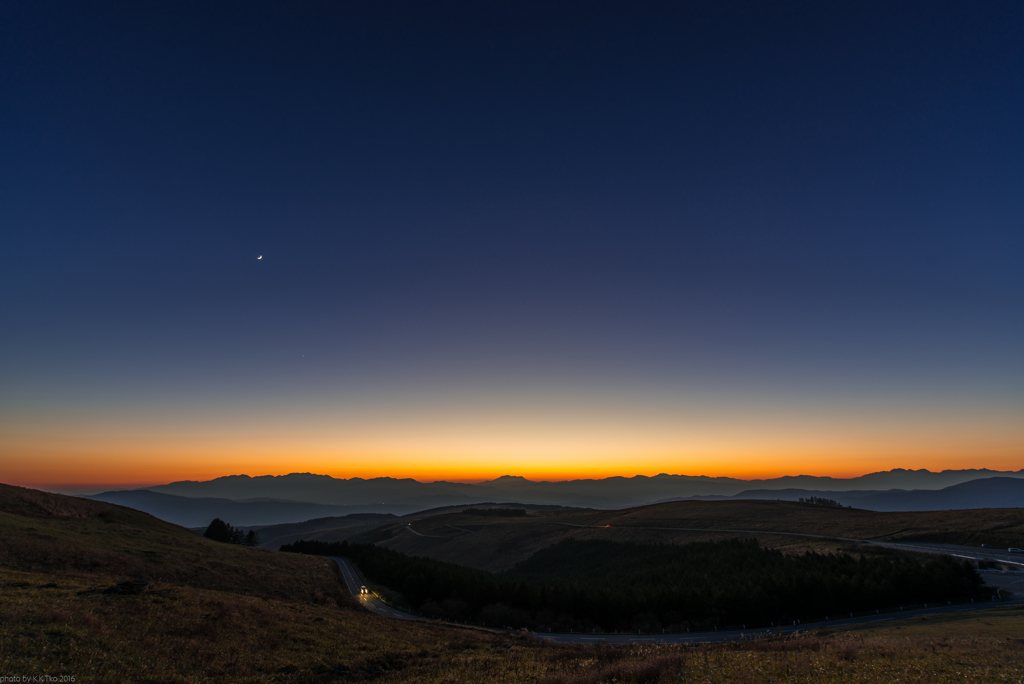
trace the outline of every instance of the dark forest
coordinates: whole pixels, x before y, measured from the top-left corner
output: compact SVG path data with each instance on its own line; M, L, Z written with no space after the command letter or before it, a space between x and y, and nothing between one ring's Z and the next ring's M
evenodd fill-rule
M404 554L370 545L303 541L280 547L284 551L350 557L368 579L401 593L401 603L428 616L499 626L529 627L535 629L680 631L744 625L760 626L894 608L904 605L961 600L988 596L973 566L943 556L923 562L907 556L880 556L809 553L795 556L761 548L756 540L732 540L681 545L650 545L597 541L567 540L541 550L508 572L498 574Z

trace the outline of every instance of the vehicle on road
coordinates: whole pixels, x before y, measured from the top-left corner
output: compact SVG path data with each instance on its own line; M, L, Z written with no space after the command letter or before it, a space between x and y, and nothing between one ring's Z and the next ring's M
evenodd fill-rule
M993 546L988 544L984 544L984 543L980 545L982 549L983 548L993 548Z
M1024 553L1024 549L1022 549L1014 547L1010 547L1009 549L1008 547L1008 552L1013 553Z
M370 593L369 592L366 586L361 586L360 589L360 595L367 595Z

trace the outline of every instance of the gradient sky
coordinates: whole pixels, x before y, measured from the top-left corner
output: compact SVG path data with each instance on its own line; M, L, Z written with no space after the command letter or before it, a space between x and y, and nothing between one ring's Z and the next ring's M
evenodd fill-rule
M1024 8L1021 2L855 2L702 3L3 3L0 10L0 482L143 484L235 474L317 473L476 480L508 473L550 479L667 472L752 477L802 473L847 476L896 467L1019 469L1024 463Z

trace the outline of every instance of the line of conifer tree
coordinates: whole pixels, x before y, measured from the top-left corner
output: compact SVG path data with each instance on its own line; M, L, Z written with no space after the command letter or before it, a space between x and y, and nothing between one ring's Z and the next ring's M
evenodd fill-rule
M812 496L808 497L798 497L798 503L808 504L825 507L836 508L844 508L842 504L835 500L822 497ZM850 506L844 506L846 508L850 508Z
M878 556L814 553L791 555L759 547L757 540L733 540L677 545L647 545L588 540L567 540L541 550L506 573L497 574L401 553L371 545L339 542L300 541L280 547L284 551L348 557L357 563L368 578L401 593L407 605L427 615L487 624L562 630L612 630L679 631L745 624L769 625L920 603L988 597L979 575L970 564L942 556L922 563L907 556Z

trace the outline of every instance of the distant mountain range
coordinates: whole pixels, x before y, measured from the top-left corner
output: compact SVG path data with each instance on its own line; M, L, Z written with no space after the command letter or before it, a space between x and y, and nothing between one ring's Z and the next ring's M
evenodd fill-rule
M184 481L147 488L151 491L181 496L225 498L238 501L265 498L283 501L352 506L380 505L410 507L420 509L477 502L506 500L529 503L608 508L621 508L668 500L714 495L731 496L753 489L774 490L796 489L822 491L840 491L935 490L973 480L995 477L1024 478L1024 469L1016 472L1003 472L984 469L931 471L895 469L847 479L801 475L762 480L742 480L733 478L660 474L656 476L614 477L553 482L528 480L522 477L506 476L476 484L444 482L423 483L412 479L378 478L339 479L324 475L297 473L281 476L226 476L207 481Z
M1024 471L950 470L939 472L897 469L848 479L808 476L794 476L750 481L731 478L675 475L644 476L550 482L507 476L477 484L443 482L423 483L408 478L340 479L303 472L280 476L229 476L207 481L183 481L146 489L104 492L89 498L132 507L187 527L204 526L217 516L235 525L247 527L299 522L317 518L369 513L401 515L431 508L495 501L614 509L682 499L791 499L819 495L858 508L882 511L902 511L997 507L1024 507Z
M205 527L216 517L238 526L247 527L307 521L314 518L333 517L345 517L351 520L364 522L376 516L386 517L394 512L407 513L421 509L413 507L374 505L343 506L268 499L253 499L238 501L223 498L175 496L146 490L107 491L87 498L120 505L148 513L158 518L186 527Z

